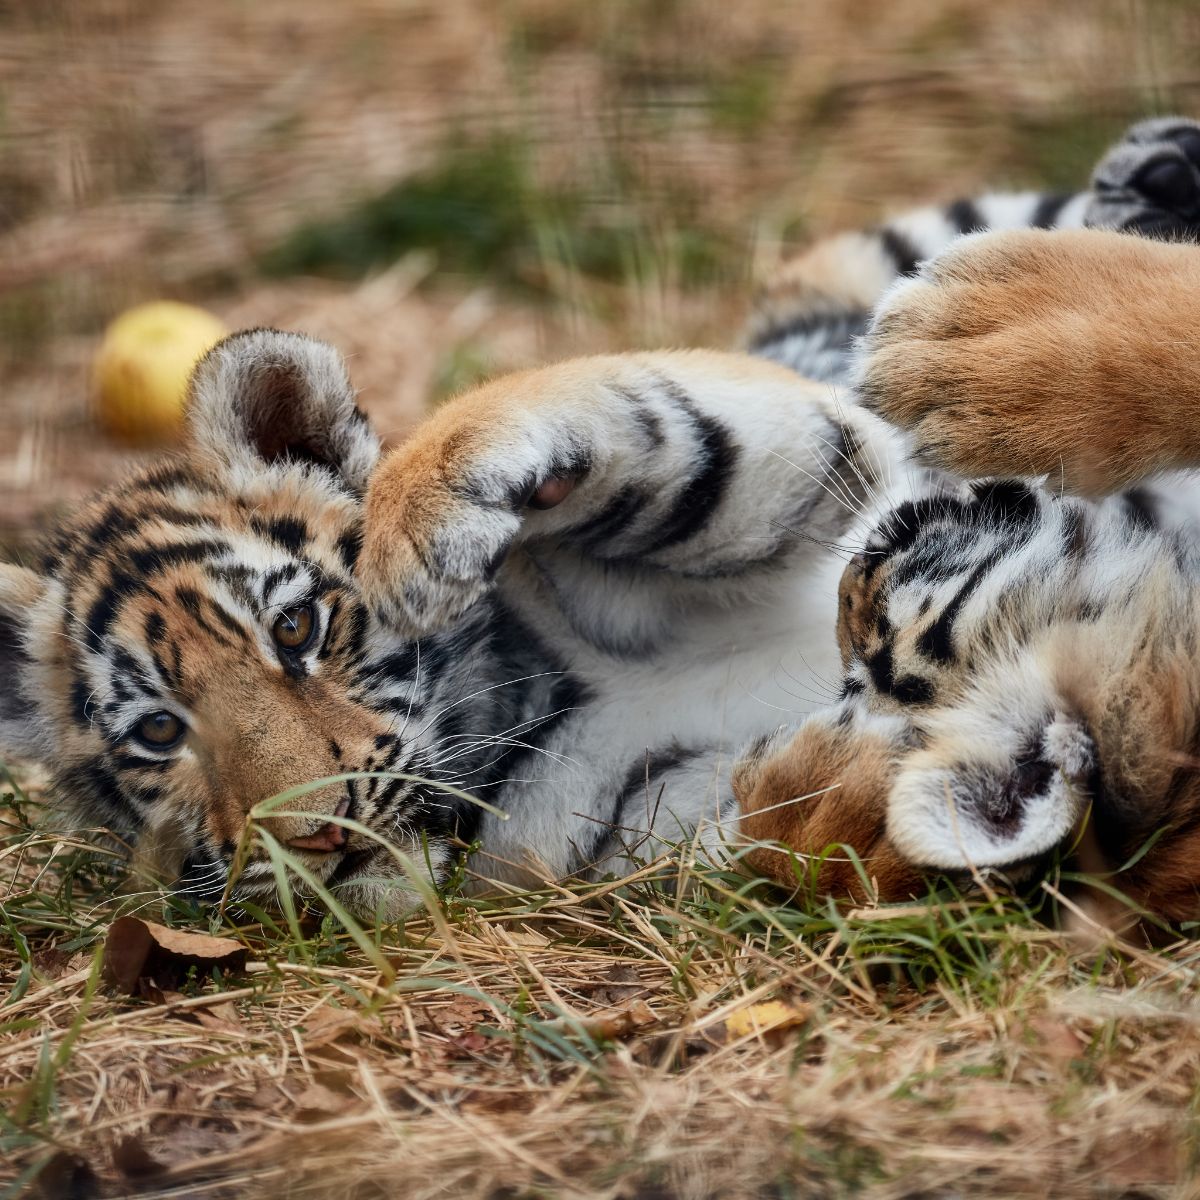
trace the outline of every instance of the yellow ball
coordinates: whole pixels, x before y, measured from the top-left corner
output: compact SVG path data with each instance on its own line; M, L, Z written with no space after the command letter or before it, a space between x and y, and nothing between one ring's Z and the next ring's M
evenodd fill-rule
M95 361L96 411L101 424L113 435L136 445L175 440L182 431L188 381L195 364L227 331L212 314L199 308L168 300L144 304L126 311L108 326Z

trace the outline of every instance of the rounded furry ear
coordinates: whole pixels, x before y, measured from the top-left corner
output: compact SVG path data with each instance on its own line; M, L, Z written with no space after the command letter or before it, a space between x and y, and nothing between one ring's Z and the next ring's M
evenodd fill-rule
M357 403L341 357L330 345L300 334L260 329L234 334L218 343L196 366L190 385L189 419L193 452L209 459L212 465L248 482L271 466L306 462L333 472L356 492L363 492L381 451L379 441Z

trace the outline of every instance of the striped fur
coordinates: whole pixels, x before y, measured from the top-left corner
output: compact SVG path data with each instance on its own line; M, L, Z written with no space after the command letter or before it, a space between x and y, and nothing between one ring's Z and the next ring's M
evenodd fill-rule
M192 443L182 455L120 485L75 514L51 542L39 569L0 567L0 743L49 762L76 824L102 824L147 849L199 897L219 896L250 807L282 790L330 775L368 773L296 797L265 826L359 911L395 915L411 905L410 884L386 845L329 823L344 814L440 882L459 847L479 838L483 873L506 878L614 872L692 838L715 853L735 831L809 851L837 839L858 845L886 895L912 892L924 869L963 866L935 798L961 790L934 744L980 743L959 808L971 862L1024 863L1071 832L1098 767L1097 723L1046 665L1046 629L1134 610L1107 553L1175 597L1190 567L1183 533L1167 531L1152 490L1096 509L1013 484L971 489L905 463L905 438L828 384L846 381L852 340L895 279L977 226L1153 223L1151 196L1136 208L1137 176L1160 150L1191 152L1180 121L1119 147L1079 198L992 197L908 216L875 232L832 239L786 270L765 298L746 355L694 351L588 358L498 380L448 404L383 460L334 351L299 336L260 330L226 339L199 367L193 383ZM238 897L266 899L274 889L269 862L257 856L238 880ZM279 621L302 609L314 632L295 652L275 639ZM146 744L141 723L156 714L185 732L168 747ZM793 797L837 785L848 799L799 810ZM760 847L753 865L786 881L786 857ZM505 811L504 821L446 789L467 789ZM824 879L835 893L858 887L845 870ZM843 574L844 546L874 539Z
M1101 164L1094 195L1060 209L1123 230L973 232L889 286L865 327L857 374L859 398L874 412L910 431L910 469L843 540L856 548L838 587L842 700L751 755L735 778L748 834L817 854L834 826L862 854L878 888L823 873L832 890L897 898L911 893L913 868L968 872L997 867L1018 878L1060 849L1149 911L1180 922L1200 916L1200 618L1200 447L1193 438L1196 371L1180 348L1194 342L1199 250L1126 235L1132 232L1195 240L1200 218L1200 127L1174 118L1140 124ZM795 885L789 857L756 849L756 868ZM959 483L945 468L970 477L1020 469L1040 478ZM971 226L968 211L941 213L943 225ZM1064 484L1104 497L1091 502L1063 495ZM840 828L825 812L846 792ZM1128 485L1165 467L1191 470Z

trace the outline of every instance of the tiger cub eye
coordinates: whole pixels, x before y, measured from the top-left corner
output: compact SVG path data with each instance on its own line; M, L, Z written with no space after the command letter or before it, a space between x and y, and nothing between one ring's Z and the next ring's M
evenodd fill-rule
M183 722L171 712L160 711L142 718L137 729L138 736L145 744L157 748L165 748L177 743L184 731Z
M276 619L272 628L272 634L277 645L283 649L293 653L301 651L307 647L312 638L315 626L315 620L312 606L307 604L294 606L282 612Z

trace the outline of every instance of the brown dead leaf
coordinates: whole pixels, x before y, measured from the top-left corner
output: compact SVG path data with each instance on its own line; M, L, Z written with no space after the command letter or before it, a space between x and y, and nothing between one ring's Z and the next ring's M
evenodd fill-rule
M173 929L134 916L119 917L110 927L104 946L103 969L105 980L130 996L137 993L139 979L149 977L161 988L182 981L191 967L206 971L218 966L225 971L238 971L244 965L247 954L245 947L231 939Z
M311 1050L330 1044L345 1036L362 1028L366 1023L361 1015L349 1012L344 1009L333 1009L318 1013L306 1020L303 1037L303 1042L306 1049Z
M615 1006L645 994L646 990L636 970L627 964L614 964L589 989L594 1000L601 1004Z
M212 1004L192 1009L189 1013L201 1026L214 1032L241 1033L246 1029L233 1002L222 1000L217 995Z
M90 1165L83 1159L65 1151L56 1152L39 1173L37 1179L37 1188L44 1200L88 1200L101 1194L100 1182Z
M690 1061L725 1045L729 1036L724 1023L699 1030L668 1029L661 1032L654 1032L638 1040L633 1047L634 1057L641 1062L682 1067ZM608 1069L615 1070L616 1063Z
M441 1032L458 1032L465 1028L472 1028L483 1020L495 1018L495 1011L491 1005L468 996L456 995L446 1002L425 1008L420 1016Z
M1103 1170L1106 1184L1116 1189L1169 1186L1182 1180L1186 1162L1183 1142L1178 1129L1158 1128L1132 1133L1118 1142L1109 1143L1097 1150L1096 1157Z
M49 980L57 980L68 972L72 956L70 952L60 949L55 946L47 946L35 952L32 957L32 963L35 971L40 975Z
M495 1045L494 1040L478 1032L473 1031L449 1038L449 1044L452 1049L472 1056L480 1054Z

